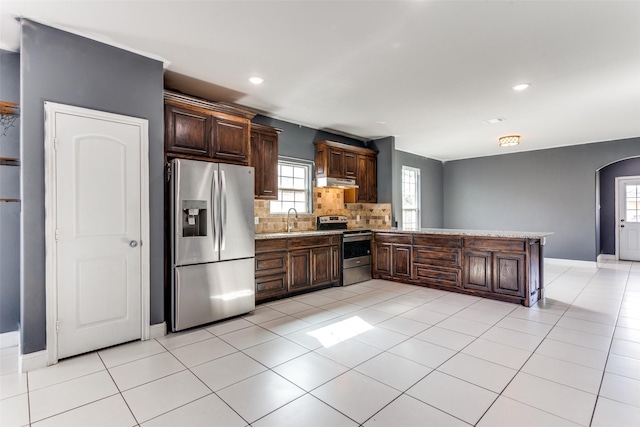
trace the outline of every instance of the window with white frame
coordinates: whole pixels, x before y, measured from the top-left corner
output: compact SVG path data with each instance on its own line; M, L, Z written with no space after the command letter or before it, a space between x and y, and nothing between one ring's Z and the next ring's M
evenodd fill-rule
M405 228L420 228L420 170L416 168L406 166L402 166L402 226Z
M311 178L313 167L313 163L308 161L280 157L278 163L278 201L270 201L270 213L287 213L290 208L295 208L298 213L311 213Z

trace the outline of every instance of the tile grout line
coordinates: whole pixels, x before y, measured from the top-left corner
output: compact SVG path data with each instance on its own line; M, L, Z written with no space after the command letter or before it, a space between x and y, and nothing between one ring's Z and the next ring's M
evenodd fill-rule
M125 398L122 391L113 377L112 374L101 356L97 350L96 353L104 367L114 384L121 398L124 402L128 409L131 415L138 426L140 425L140 423L137 418L129 404L129 403Z
M599 387L596 396L596 400L592 412L589 425L591 425L595 416L597 405L601 395L600 394L604 380L604 378L607 372L606 370L609 359L613 345L613 341L615 336L615 331L620 317L620 313L622 309L622 304L626 295L627 289L629 283L629 279L631 274L631 269L633 264L631 264L628 271L624 289L623 296L621 300L616 318L616 322L614 326L614 330L611 338L601 378Z

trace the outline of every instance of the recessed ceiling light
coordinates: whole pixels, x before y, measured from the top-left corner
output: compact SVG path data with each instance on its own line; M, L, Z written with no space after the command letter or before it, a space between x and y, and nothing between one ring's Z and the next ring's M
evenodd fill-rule
M506 121L507 120L503 117L499 117L490 119L487 120L483 120L483 123L488 124L495 124Z
M517 91L521 91L526 89L531 85L528 83L520 83L522 84L518 84L512 87L513 90Z
M520 135L507 135L509 136L504 136L499 138L499 145L502 147L514 146L519 144L520 139Z
M375 123L380 125L384 125L388 122L382 120L380 121L376 121Z
M264 79L260 77L254 76L255 77L250 77L249 80L252 84L257 85L262 84L264 81Z

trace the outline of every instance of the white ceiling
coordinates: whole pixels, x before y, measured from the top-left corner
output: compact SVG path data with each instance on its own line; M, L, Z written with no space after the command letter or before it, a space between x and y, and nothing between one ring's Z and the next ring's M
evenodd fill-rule
M159 56L169 62L168 73L174 81L201 88L201 95L218 93L218 101L232 101L276 118L320 129L330 129L368 139L394 135L398 149L445 161L640 136L640 2L524 1L183 1L2 1L0 8L0 49L19 50L19 26L12 16L21 16L135 50ZM523 135L519 147L498 148L497 137L513 133ZM521 82L531 82L531 88L517 93L510 88ZM247 81L255 74L266 80L258 87ZM482 121L503 116L507 121L489 126Z

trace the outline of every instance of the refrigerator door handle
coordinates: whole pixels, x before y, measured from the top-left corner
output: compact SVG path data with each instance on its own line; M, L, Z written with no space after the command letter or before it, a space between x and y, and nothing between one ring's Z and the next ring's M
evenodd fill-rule
M173 230L173 234L172 251L174 252L172 262L175 263L178 258L178 244L180 237L182 234L182 224L180 220L181 216L180 205L180 200L181 196L180 191L181 186L180 179L181 175L180 170L180 161L174 161L173 176L173 199L174 207L172 228Z
M221 179L221 224L221 251L224 251L225 247L226 237L227 213L227 194L226 177L224 171L220 171Z
M212 238L214 242L214 251L216 254L219 250L219 242L218 233L221 233L221 230L218 230L218 198L219 190L218 171L214 169L213 174L213 180L211 200L212 214L212 225L213 229Z

